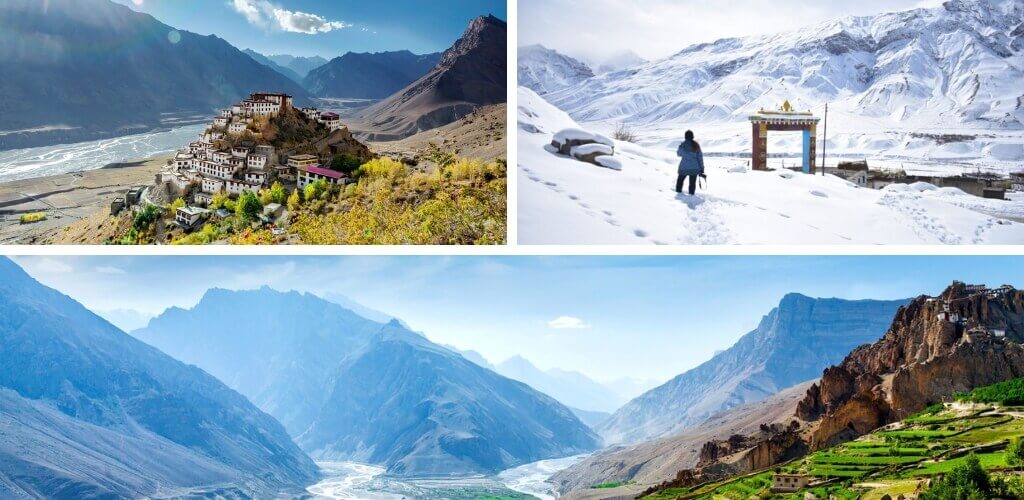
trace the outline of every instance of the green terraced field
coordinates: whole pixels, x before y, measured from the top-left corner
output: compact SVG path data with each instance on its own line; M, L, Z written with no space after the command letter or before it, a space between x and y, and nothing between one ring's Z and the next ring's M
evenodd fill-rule
M860 439L824 450L759 474L698 487L694 489L676 488L662 491L648 497L657 500L681 498L722 499L747 499L753 496L763 498L802 499L805 492L812 492L820 498L826 498L830 495L844 500L881 498L884 492L913 489L921 479L946 473L966 460L966 456L943 460L942 456L960 449L1005 442L1012 438L1024 437L1024 418L1000 412L999 408L984 408L968 414L942 410L916 417L902 429L876 432ZM770 494L771 481L776 471L807 475L813 478L810 486L795 494ZM1000 470L1007 467L1004 450L976 454L985 470ZM826 486L815 486L815 481L829 481Z

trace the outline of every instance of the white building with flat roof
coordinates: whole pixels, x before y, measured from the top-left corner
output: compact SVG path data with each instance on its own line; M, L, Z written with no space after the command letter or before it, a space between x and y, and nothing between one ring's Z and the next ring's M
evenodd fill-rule
M267 157L263 155L255 154L250 154L247 158L247 168L255 170L262 170L266 167L267 163Z
M320 167L316 165L308 165L297 168L297 184L299 189L303 189L308 185L318 180L323 180L329 184L338 185L344 185L348 178L344 173Z
M259 185L265 185L268 177L266 173L261 171L256 171L250 170L245 173L244 177L246 182Z
M232 156L231 152L221 151L215 151L210 155L210 159L215 162L224 163L228 162Z
M297 155L289 156L287 163L289 167L297 169L304 166L315 165L319 165L319 157L315 155L304 154L302 155Z
M262 186L261 184L253 183L244 180L228 179L226 182L226 191L232 195L240 195L246 191L250 192L257 193Z
M209 214L208 210L202 208L185 206L177 209L175 215L175 222L183 228L190 229L194 227Z
M215 194L223 191L225 184L224 180L217 178L203 176L199 187L203 193Z
M237 169L233 166L229 164L206 161L202 161L197 169L201 174L222 179L232 178Z

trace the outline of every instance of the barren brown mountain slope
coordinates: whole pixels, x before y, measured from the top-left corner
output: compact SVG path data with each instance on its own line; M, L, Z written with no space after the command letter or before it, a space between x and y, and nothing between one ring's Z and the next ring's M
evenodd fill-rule
M506 157L507 146L506 133L506 104L502 103L483 107L457 121L441 127L422 132L399 141L371 142L370 146L373 151L388 156L411 157L417 160L430 144L436 144L442 151L450 152L462 157L487 161Z
M441 61L427 74L392 96L366 109L359 120L351 124L360 138L372 140L396 140L451 123L483 106L505 102L507 98L507 28L505 22L493 16L475 18L462 37L442 55Z
M796 406L813 382L805 382L760 401L725 411L678 435L629 446L612 447L589 458L553 476L552 480L563 493L573 492L566 498L607 498L629 492L638 493L649 487L674 478L680 470L695 467L700 459L702 447L708 441L725 440L734 435L752 435L757 433L762 425L775 423L788 424L792 419ZM636 484L616 489L604 489L600 492L590 490L591 486L607 482L621 482L632 481Z

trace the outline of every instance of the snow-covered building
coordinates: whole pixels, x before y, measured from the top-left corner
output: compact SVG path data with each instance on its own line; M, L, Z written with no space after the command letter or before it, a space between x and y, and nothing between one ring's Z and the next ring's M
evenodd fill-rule
M331 184L344 185L348 178L344 173L324 168L317 165L305 165L297 169L297 184L299 189L303 189L308 185L318 180L323 180Z
M1010 174L1011 186L1011 190L1019 192L1024 192L1024 172L1016 172Z
M325 112L320 114L320 118L319 122L325 125L332 132L341 128L340 116L336 113L330 112Z

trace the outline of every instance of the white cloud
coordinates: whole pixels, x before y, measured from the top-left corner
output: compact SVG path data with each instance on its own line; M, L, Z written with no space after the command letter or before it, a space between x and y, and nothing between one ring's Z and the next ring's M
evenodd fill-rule
M64 262L50 258L42 258L32 264L32 269L41 273L50 273L54 274L63 273L69 273L74 270L72 266Z
M116 267L110 266L98 266L95 270L97 273L113 275L120 275L127 274L125 270Z
M350 24L342 21L331 21L324 17L314 14L288 10L273 4L267 0L232 0L231 5L236 11L243 15L250 24L278 29L288 32L310 34L325 33L350 27Z
M570 316L561 316L548 322L548 326L555 329L584 329L592 327L579 318Z

